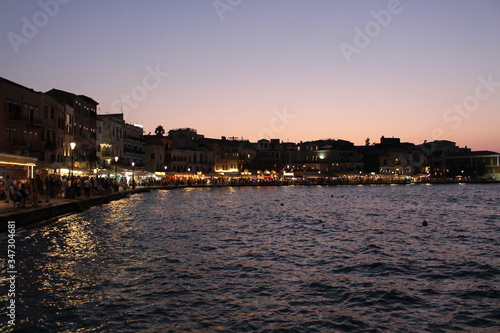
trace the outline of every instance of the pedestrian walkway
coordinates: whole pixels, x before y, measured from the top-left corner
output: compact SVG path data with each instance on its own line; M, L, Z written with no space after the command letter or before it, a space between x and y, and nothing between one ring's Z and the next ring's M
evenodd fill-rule
M0 201L0 216L6 216L23 212L36 210L68 203L76 202L86 200L85 196L83 194L79 197L71 199L62 197L50 198L50 201L48 202L43 201L42 203L38 203L38 207L33 207L30 203L26 208L22 208L14 207L14 203L11 199L7 204L4 200ZM89 199L102 197L106 197L108 195L91 195ZM111 194L129 192L129 190L125 190L121 189L119 192L115 192Z

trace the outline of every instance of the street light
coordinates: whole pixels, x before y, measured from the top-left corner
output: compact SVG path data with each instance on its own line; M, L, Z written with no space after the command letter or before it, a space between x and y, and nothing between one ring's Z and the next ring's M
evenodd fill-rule
M115 163L115 180L117 177L117 164L119 157L117 156L114 157Z
M131 162L132 168L132 189L135 189L134 171L136 170L134 170L135 164L135 162Z
M74 161L74 150L76 146L76 143L74 142L70 142L71 154L71 178L73 177Z

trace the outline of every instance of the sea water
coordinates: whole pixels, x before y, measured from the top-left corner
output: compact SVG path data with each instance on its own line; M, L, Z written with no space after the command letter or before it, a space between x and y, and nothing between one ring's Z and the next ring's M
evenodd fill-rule
M45 226L17 232L16 326L3 325L8 319L4 314L0 331L5 332L14 328L28 332L292 332L430 332L465 331L498 332L500 328L500 185L448 185L236 187L192 188L153 191L136 195L63 218ZM6 261L2 258L2 271L6 270ZM6 296L2 294L3 306L5 311Z

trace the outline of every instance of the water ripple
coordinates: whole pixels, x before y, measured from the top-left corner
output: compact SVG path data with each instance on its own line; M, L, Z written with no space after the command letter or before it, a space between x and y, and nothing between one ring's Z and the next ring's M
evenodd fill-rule
M140 194L61 219L57 224L18 233L19 261L18 328L27 331L211 332L375 332L398 331L403 332L496 331L500 325L500 257L498 233L500 229L499 206L500 186L443 185L439 186L284 187L188 189ZM421 225L424 219L430 223L426 228Z

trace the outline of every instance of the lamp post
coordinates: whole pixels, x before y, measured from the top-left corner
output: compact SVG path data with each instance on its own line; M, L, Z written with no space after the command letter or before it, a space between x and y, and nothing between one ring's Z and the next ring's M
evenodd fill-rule
M114 157L115 163L115 180L117 177L117 164L119 157L117 156Z
M135 189L135 185L134 172L135 162L131 162L132 168L132 189Z
M76 143L74 142L70 142L71 154L71 178L73 178L74 161L74 150L76 146Z

